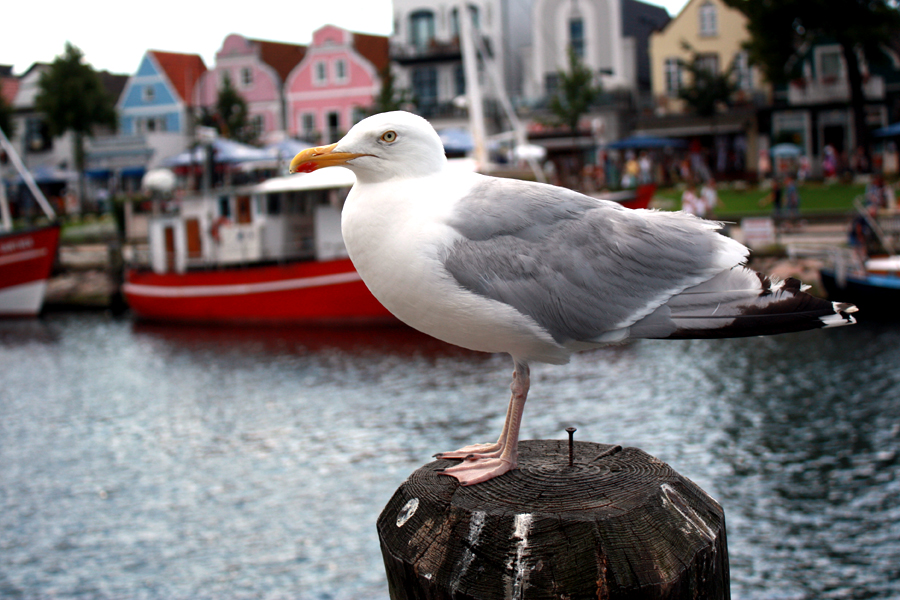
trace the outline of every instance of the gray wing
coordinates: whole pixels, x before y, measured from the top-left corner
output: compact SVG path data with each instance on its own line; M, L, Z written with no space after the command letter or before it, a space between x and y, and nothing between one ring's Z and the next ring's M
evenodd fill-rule
M612 202L600 201L562 188L513 180L486 179L459 202L449 223L463 236L441 256L447 270L462 287L480 295L509 304L541 325L559 342L597 340L606 333L627 327L648 315L681 291L699 284L743 260L747 249L714 231L716 226L686 214L628 210Z

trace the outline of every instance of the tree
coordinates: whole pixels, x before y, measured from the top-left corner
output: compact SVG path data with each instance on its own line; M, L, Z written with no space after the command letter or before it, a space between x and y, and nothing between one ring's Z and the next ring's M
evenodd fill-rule
M692 52L693 56L690 62L681 61L680 65L691 75L691 85L679 89L678 96L685 101L697 115L704 117L711 117L716 114L718 106L722 104L727 106L731 104L732 96L737 89L737 85L733 80L734 65L726 71L719 73L712 70L704 61L688 44L684 43L685 49Z
M577 131L578 125L581 118L589 109L601 92L600 86L594 86L594 73L583 64L574 50L569 48L569 71L558 70L558 88L555 94L550 99L549 108L558 119L569 128L574 136Z
M39 91L35 99L35 109L43 114L51 135L60 137L70 130L74 135L74 154L75 166L79 176L79 195L82 200L85 196L84 175L85 163L84 140L92 135L95 127L106 126L115 130L118 123L113 100L104 87L98 74L91 66L83 61L83 52L67 41L64 54L56 58L47 71L42 73L39 82Z
M206 108L202 109L200 124L216 128L221 136L227 138L244 143L252 144L257 142L257 131L249 124L249 110L246 102L239 92L234 87L227 73L225 73L222 87L219 91L215 106L212 111Z
M397 90L395 86L395 79L389 64L379 71L381 83L378 95L375 98L373 103L367 110L369 115L400 110L406 105L410 103L409 91L405 89L401 90Z
M814 45L821 42L835 42L840 45L847 71L857 144L868 154L870 138L865 116L864 78L859 58L871 64L887 59L881 48L892 39L900 27L900 11L895 0L723 0L729 5L741 11L748 19L748 28L751 38L746 45L751 62L760 66L768 79L775 84L784 84L802 76L802 56Z
M0 129L6 134L8 138L12 138L14 135L14 123L12 118L13 114L12 106L0 95Z

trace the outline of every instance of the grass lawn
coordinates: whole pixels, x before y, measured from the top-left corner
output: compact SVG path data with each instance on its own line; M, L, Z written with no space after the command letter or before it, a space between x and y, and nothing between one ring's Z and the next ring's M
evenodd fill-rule
M866 186L847 184L825 184L814 182L799 186L801 202L801 213L845 213L852 210L854 198L864 192ZM724 205L716 210L717 218L748 216L762 216L771 214L771 205L760 206L760 201L769 197L770 191L756 187L749 187L745 190L730 189L723 185L719 186L719 197ZM680 209L682 189L664 188L656 191L656 197L671 201L665 207L675 210Z

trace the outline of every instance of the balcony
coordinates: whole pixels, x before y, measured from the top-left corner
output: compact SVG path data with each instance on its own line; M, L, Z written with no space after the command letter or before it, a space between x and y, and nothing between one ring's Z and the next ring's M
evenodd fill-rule
M839 103L846 103L850 101L850 87L846 78L824 78L820 79L800 79L792 81L788 87L788 105L801 105ZM867 100L883 100L885 96L885 90L884 79L879 76L871 76L863 87L864 95Z
M447 41L431 39L428 44L421 46L405 43L392 42L390 49L391 59L405 66L412 66L422 64L442 62L457 62L462 61L462 51L459 38L455 37ZM483 39L483 45L489 57L493 57L491 40L486 35Z

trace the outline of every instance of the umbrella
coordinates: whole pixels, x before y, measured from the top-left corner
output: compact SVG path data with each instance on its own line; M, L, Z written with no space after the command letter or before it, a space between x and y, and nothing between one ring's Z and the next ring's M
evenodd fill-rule
M446 152L461 153L468 152L474 149L474 141L470 133L466 129L458 128L446 128L438 131L439 136L444 146Z
M265 150L230 140L224 139L216 139L212 144L216 163L235 163L253 160L266 160L273 157ZM205 155L203 146L199 146L190 151L186 151L163 160L161 164L166 167L187 166L193 164L202 164Z
M891 137L900 135L900 122L898 122L876 130L872 133L874 137Z
M168 169L161 168L152 170L146 173L142 180L141 187L144 189L165 193L171 192L174 188L176 183L176 179L174 173Z
M771 149L771 153L773 157L785 158L794 157L799 157L802 153L802 149L797 145L789 143L783 143L773 146Z
M611 149L648 149L671 148L679 148L684 147L688 144L683 140L675 138L671 138L650 136L642 136L638 135L613 142L606 146Z

